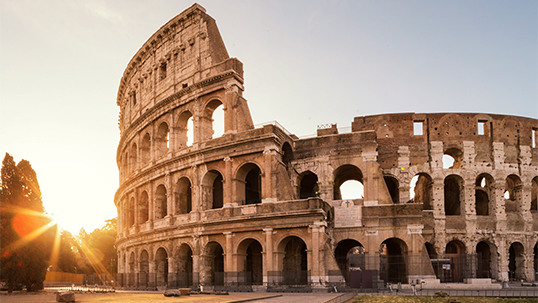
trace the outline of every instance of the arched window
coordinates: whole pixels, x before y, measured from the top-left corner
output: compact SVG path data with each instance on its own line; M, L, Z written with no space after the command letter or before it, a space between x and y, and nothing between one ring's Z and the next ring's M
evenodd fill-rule
M203 112L203 115L200 120L201 140L206 141L215 138L215 130L218 128L214 124L214 120L213 115L216 109L222 105L221 101L215 99L209 102ZM219 126L219 132L221 128L224 133L224 127L220 128ZM225 121L219 122L221 123Z
M492 185L493 179L490 175L486 174L482 174L477 177L475 184L475 205L476 215L485 216L489 215L490 211L490 197L493 193Z
M538 211L538 177L534 177L532 181L531 192L531 205L530 210L533 211Z
M365 263L365 251L363 245L359 242L355 240L351 239L345 239L347 240L340 241L336 247L334 253L338 266L348 285L351 281L350 276L350 268L359 268L363 269L366 268ZM352 288L358 288L359 285L351 285Z
M520 178L516 175L510 175L506 178L505 187L505 208L506 212L514 212L518 211L521 206L522 194L522 183Z
M128 224L129 226L133 226L135 223L135 208L136 206L134 197L132 197L129 204L128 220Z
M129 161L130 171L132 172L136 170L137 166L137 147L136 143L133 143L131 147L131 149Z
M433 210L432 199L432 185L433 183L431 178L429 175L421 173L414 176L410 183L410 197L414 204L415 203L423 204L423 210Z
M139 202L138 205L138 209L139 221L138 219L139 224L147 222L149 218L149 208L148 210L149 200L148 195L146 191L143 191L140 196Z
M167 208L167 192L165 186L161 184L157 188L155 194L155 218L157 219L161 219L168 215Z
M189 179L185 177L181 177L178 181L176 185L176 214L186 214L191 212L192 208L192 196L191 183Z
M407 252L407 244L402 240L398 238L390 238L384 241L383 241L380 247L380 276L383 277L383 280L391 283L408 283L407 274L406 258Z
M177 122L177 128L178 130L176 135L177 137L177 144L178 148L184 148L193 144L193 129L194 131L193 122L193 114L189 111L183 111L179 116Z
M309 171L308 171L300 175L300 199L306 199L310 197L314 197L318 196L318 192L319 190L317 182L318 182L318 178L317 175Z
M462 204L464 191L463 190L463 181L461 177L454 175L450 175L445 178L444 185L444 197L445 211L445 215L461 215L461 206Z
M236 178L237 194L238 204L252 204L261 203L262 197L261 172L258 166L252 163L247 163L238 170Z
M212 115L213 123L212 122L213 128L213 134L212 138L216 138L221 137L224 133L224 108L222 104L221 104L214 110Z
M461 168L461 166L463 158L463 152L460 150L456 148L451 148L447 150L446 150L443 156L443 168L448 169L456 169Z
M142 167L148 164L150 160L151 146L151 138L149 133L146 133L143 138L141 144L141 157Z
M202 187L201 185L202 193L202 197L203 205L202 207L204 210L222 208L223 206L224 197L223 178L220 172L213 170L209 170L204 176L202 180Z
M159 125L157 132L156 139L156 153L158 157L161 157L167 154L169 150L169 128L167 123L163 122Z
M168 280L168 255L165 249L161 247L157 251L155 255L155 263L157 278L157 286L167 286Z
M202 268L203 273L201 276L203 277L201 282L207 285L224 285L224 253L222 247L219 243L212 241L207 244L204 250L204 253L201 257L206 260L203 260L203 264L208 264Z
M284 142L284 143L282 147L282 162L287 166L289 165L289 161L290 163L294 158L293 151L290 144L288 142Z
M359 199L363 198L364 194L363 179L362 173L359 168L353 165L344 165L335 170L334 175L334 200L351 199Z

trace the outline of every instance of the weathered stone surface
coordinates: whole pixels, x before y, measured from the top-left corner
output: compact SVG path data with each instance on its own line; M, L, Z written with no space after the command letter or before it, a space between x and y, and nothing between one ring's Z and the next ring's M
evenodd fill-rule
M59 291L57 292L56 293L56 301L59 302L75 302L75 293L70 291Z
M373 283L430 281L455 282L478 278L533 280L538 237L538 150L536 143L538 120L504 115L473 113L409 113L373 115L353 118L351 133L339 134L337 124L320 127L315 137L299 138L275 122L255 128L243 92L243 70L241 61L229 57L214 21L200 5L193 5L160 28L138 51L126 68L118 92L121 138L116 152L121 184L114 199L119 213L117 246L120 272L126 274L121 286L151 289L168 285L213 287L220 284L230 285L295 283L321 287L347 279L351 259L359 260L356 266L375 276ZM349 180L362 182L364 191L348 203L339 187ZM224 135L214 138L214 112L221 106L224 113ZM446 157L454 159L452 164L446 165Z

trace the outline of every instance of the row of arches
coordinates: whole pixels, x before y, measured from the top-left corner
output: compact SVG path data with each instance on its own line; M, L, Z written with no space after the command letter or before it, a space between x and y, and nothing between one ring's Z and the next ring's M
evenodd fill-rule
M138 196L130 194L130 198L124 202L123 209L123 226L128 227L138 224L142 224L152 219L157 220L162 219L169 215L178 215L190 213L193 209L193 185L188 177L181 177L174 185L171 193L163 183L157 185L155 189L153 203L150 203L150 197L148 189L142 191ZM260 167L253 163L247 163L239 169L235 179L237 187L237 192L242 205L254 204L261 203L262 193L261 172ZM205 210L221 208L224 206L224 180L222 174L217 170L211 170L206 173L202 179L201 188L201 193L203 201L202 209ZM153 217L149 210L153 209Z
M508 256L508 280L535 280L536 277L526 275L526 271L536 273L538 269L538 241L534 246L532 251L525 251L525 247L521 242L515 241L508 246L508 251L503 252L491 241L486 239L481 241L468 251L469 247L459 240L453 240L447 243L444 254L438 255L433 245L428 242L425 243L426 249L434 266L437 277L441 278L442 282L462 282L465 277L469 277L469 271L472 271L471 277L478 278L485 278L502 279L499 275L501 271L501 255L504 254ZM534 256L533 260L532 269L526 269L525 259L525 255ZM451 264L449 273L440 265Z
M224 107L222 102L217 99L213 99L206 104L204 109L199 116L194 115L192 110L186 109L177 115L169 116L165 116L156 120L155 128L141 132L139 138L132 140L130 144L127 144L121 156L120 163L120 171L124 177L138 168L146 166L152 160L156 160L166 155L169 151L184 148L190 146L194 143L208 140L222 136L224 132Z

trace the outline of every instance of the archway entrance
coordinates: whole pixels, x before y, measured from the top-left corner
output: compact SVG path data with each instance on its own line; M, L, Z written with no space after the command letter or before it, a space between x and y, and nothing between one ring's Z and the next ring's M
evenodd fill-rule
M478 259L477 278L496 278L497 258L496 257L497 254L495 245L492 244L486 241L480 241L476 247L476 251Z
M450 263L446 264L443 264L443 275L442 282L463 282L464 276L464 267L466 267L465 248L464 244L459 241L454 240L448 243L445 249L446 253L445 254L446 258L450 259Z
M209 242L205 249L204 260L203 264L205 265L203 269L204 276L202 278L202 283L209 285L224 285L224 259L223 250L220 244L216 242Z
M283 273L283 283L286 285L307 285L308 283L307 258L306 245L303 240L295 236L290 236L283 240L280 245L283 249L284 255L282 263Z
M407 254L407 246L405 242L398 238L391 238L382 242L380 249L380 278L389 283L408 283L407 274L406 258Z
M139 274L138 285L142 287L148 287L149 279L149 255L147 251L143 250L141 253L140 258L139 269L140 273Z
M358 272L365 270L365 258L364 249L363 245L359 242L355 240L350 239L346 239L338 243L334 253L338 265L341 273L344 277L347 285L349 285L352 287L360 287L361 277L358 277L358 282L354 274L356 270Z
M247 239L242 241L238 248L238 258L237 262L238 268L238 283L248 285L259 285L263 284L263 269L262 248L261 244L257 241L253 239Z
M524 248L522 244L518 242L511 243L509 250L509 280L525 280L526 278L524 272Z
M157 286L167 286L168 282L168 256L166 251L162 247L157 250L155 257L156 275L156 280Z
M193 283L193 268L192 251L190 247L186 244L182 244L179 248L177 254L177 286L185 288L186 287L190 287Z

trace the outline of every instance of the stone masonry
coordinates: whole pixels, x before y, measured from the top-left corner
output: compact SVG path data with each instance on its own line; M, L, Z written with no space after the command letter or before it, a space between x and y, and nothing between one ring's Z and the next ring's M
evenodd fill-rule
M362 275L362 285L437 280L444 282L460 282L483 278L504 281L512 279L535 281L538 270L538 214L537 209L538 175L538 120L504 115L469 113L404 113L354 117L350 133L339 133L337 125L319 126L315 137L299 138L275 122L254 127L246 99L242 97L244 81L242 63L228 54L215 22L200 5L195 4L164 25L147 40L130 61L122 77L117 97L120 114L121 138L116 152L121 184L115 197L119 221L117 241L119 272L125 275L121 284L125 287L144 288L174 286L181 287L229 285L257 285L261 287L304 285L321 288L340 283L353 284L357 271ZM339 187L350 179L363 185L362 198L343 200ZM213 114L218 107L224 111L224 135L214 137ZM446 165L448 157L454 161L450 166Z

